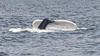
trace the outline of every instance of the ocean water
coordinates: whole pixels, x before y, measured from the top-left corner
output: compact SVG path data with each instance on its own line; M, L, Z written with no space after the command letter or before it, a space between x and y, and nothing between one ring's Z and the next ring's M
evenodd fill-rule
M100 0L0 0L0 56L100 56L100 19ZM79 28L84 27L89 28L86 30L66 31L62 32L43 32L39 33L35 32L19 32L13 33L15 32L9 32L8 30L11 28L31 28L32 26L32 22L37 19L43 19L45 18L49 18L54 20L55 19L60 19L69 20L77 24Z

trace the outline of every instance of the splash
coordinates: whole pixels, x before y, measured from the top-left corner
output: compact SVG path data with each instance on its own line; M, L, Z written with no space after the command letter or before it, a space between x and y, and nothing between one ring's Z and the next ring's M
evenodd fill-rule
M24 31L31 32L55 32L57 31L49 30L42 30L34 28L24 28L26 29L20 28L12 28L8 30L11 32L26 32Z
M83 30L87 30L88 28L82 27L83 28L78 28L76 29Z
M26 29L18 28L12 28L8 30L11 32L26 32L24 31L31 32L55 32L68 31L74 31L74 29L59 29L55 28L51 29L42 30L34 28L24 28Z
M61 29L55 28L54 28L43 30L38 29L34 28L24 28L26 29L22 28L12 28L8 30L11 32L55 32L68 31L74 31L78 29L63 29L59 28ZM79 31L79 29L82 30L86 30L88 28L78 28Z

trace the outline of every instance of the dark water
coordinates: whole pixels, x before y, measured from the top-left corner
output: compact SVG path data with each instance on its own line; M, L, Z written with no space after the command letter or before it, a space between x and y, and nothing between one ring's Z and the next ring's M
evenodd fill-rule
M100 56L100 19L100 0L0 0L0 56ZM8 30L11 28L28 28L32 27L32 21L38 19L44 19L42 18L58 19L62 19L69 20L74 22L80 27L85 27L89 29L87 30L80 30L68 32L53 32L39 33L21 32L17 33L9 32Z

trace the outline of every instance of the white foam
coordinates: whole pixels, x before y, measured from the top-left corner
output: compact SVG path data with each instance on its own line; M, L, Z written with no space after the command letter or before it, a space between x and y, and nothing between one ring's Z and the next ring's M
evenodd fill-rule
M23 31L32 32L54 32L67 31L74 31L76 29L56 29L58 28L54 29L50 29L42 30L34 28L24 28L26 29L18 28L12 28L8 30L11 32L25 32Z
M12 28L8 30L11 32L19 32L24 31L20 28Z
M81 31L81 29L85 30L89 28L81 27L83 28L77 28L80 29Z
M41 30L33 28L24 28L26 29L18 28L12 28L8 30L11 32L25 32L23 31L32 32L55 32L57 31L49 30Z

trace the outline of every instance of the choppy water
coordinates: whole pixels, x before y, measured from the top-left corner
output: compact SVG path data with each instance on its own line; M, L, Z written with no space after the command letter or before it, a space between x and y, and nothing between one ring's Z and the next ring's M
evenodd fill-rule
M100 56L100 24L100 0L0 0L0 56ZM39 33L21 32L17 33L9 32L8 30L11 28L23 28L32 27L32 21L38 19L45 19L43 18L58 19L62 19L69 20L75 22L78 26L79 27L83 27L90 28L87 30L67 31L65 32L51 32Z

